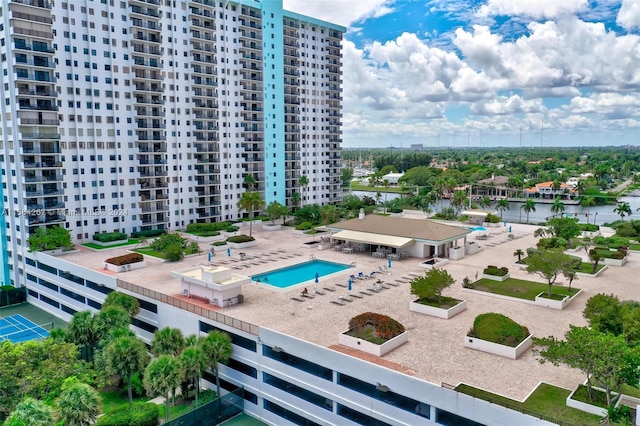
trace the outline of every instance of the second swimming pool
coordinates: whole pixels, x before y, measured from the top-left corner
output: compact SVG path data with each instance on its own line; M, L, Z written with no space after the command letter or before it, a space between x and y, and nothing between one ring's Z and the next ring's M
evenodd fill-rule
M252 280L265 284L280 288L285 288L307 281L314 280L316 276L320 277L344 270L349 268L349 265L321 260L312 260L310 261L258 274L251 276Z

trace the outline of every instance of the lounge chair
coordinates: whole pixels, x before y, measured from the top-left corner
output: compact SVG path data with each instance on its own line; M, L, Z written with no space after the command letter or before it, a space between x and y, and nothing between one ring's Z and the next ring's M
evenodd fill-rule
M332 300L329 302L340 306L344 306L345 304L345 302L339 299L335 300Z
M320 290L314 290L314 293L320 295L325 295L326 293Z
M323 289L328 291L333 292L335 291L335 288L327 286L324 286Z
M370 296L374 294L374 292L369 289L367 289L359 291L359 293L368 296Z
M304 302L305 300L302 298L295 296L294 296L289 299L300 302Z
M368 278L375 278L376 276L376 271L372 271L368 276Z
M350 298L345 296L341 296L340 295L339 300L346 302L352 302L354 301Z
M302 297L310 299L312 299L316 296L311 295L313 294L307 293L303 293L305 294L301 294L301 298Z
M350 293L350 296L354 298L361 299L363 298L363 296L355 293Z
M390 289L390 286L385 283L382 283L381 286L382 289Z
M388 282L387 284L394 287L399 287L399 284L395 282Z
M346 284L340 283L336 283L336 287L337 286L344 288L348 288L348 285Z

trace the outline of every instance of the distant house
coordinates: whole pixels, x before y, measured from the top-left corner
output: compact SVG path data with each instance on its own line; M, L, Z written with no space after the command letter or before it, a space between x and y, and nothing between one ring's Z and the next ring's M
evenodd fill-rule
M506 186L510 177L504 176L498 176L492 175L492 177L490 178L479 180L476 185L472 186L474 197L481 198L486 196L492 199L497 199L510 197L515 190Z
M386 180L388 181L390 185L398 185L398 180L405 174L403 173L390 173L383 176L382 177L382 181Z
M550 199L554 199L558 197L565 200L570 200L575 198L579 195L576 190L566 183L560 183L559 187L554 188L554 181L548 181L535 184L534 187L526 189L525 194L527 198Z

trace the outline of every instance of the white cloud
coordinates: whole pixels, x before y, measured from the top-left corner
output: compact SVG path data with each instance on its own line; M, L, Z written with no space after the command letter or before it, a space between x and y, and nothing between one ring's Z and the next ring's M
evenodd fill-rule
M470 109L472 113L482 115L496 115L515 114L541 112L544 110L543 102L539 99L533 100L525 100L516 94L509 97L498 97L487 102L480 102L472 105Z
M377 18L393 12L393 4L396 0L359 0L355 1L351 0L283 0L283 5L284 9L348 27L353 23L357 23L370 18Z
M551 19L574 14L579 11L584 9L588 4L588 0L489 0L486 4L480 7L477 13L478 17L484 18L494 16L519 16L528 17L536 19Z
M617 17L616 22L621 26L627 30L631 30L635 28L640 28L640 0L622 0L622 4Z

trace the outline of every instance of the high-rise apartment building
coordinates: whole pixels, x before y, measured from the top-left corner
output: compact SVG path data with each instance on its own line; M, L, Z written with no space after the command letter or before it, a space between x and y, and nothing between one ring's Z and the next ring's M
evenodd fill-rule
M283 10L281 0L258 1L170 0L12 0L3 2L0 20L3 95L0 151L4 221L2 228L8 240L4 264L18 264L21 247L35 227L57 225L68 228L74 241L90 240L94 233L184 228L189 222L234 220L242 215L237 206L247 174L253 176L266 204L276 200L284 205L333 203L340 199L341 117L341 53L342 27ZM308 184L300 186L300 177L306 176Z

